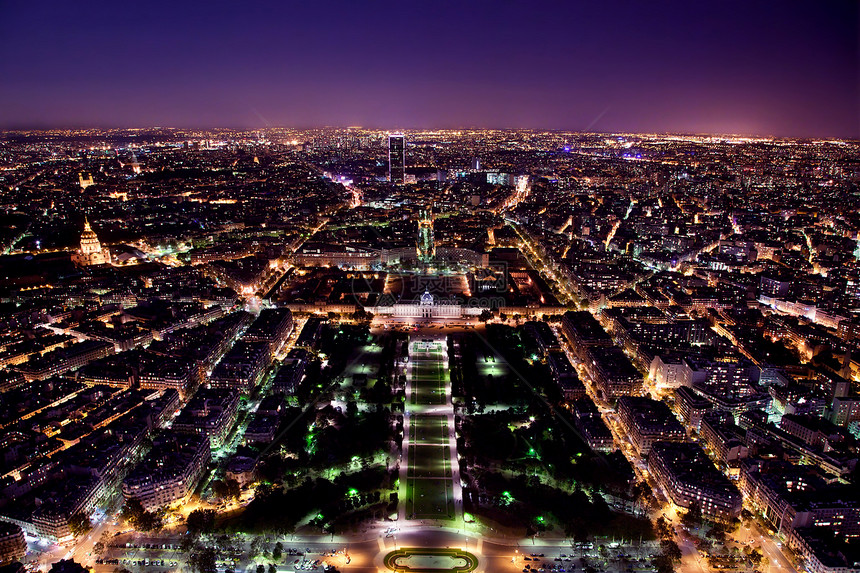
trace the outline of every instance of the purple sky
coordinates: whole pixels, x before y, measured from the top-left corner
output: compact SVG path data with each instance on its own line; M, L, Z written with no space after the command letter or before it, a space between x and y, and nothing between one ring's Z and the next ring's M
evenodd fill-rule
M229 127L356 125L387 128L430 127L508 127L611 131L722 133L860 137L860 19L856 0L576 1L572 0L338 1L131 2L0 0L0 127L132 126Z

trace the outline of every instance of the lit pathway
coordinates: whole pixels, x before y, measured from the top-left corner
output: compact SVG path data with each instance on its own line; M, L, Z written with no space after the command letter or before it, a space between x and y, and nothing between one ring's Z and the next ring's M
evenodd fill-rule
M455 424L448 365L446 336L437 334L414 334L409 339L409 366L407 372L406 405L404 420L404 436L402 450L408 462L400 467L400 495L399 520L411 520L423 523L441 521L458 521L462 519L462 494L456 448Z

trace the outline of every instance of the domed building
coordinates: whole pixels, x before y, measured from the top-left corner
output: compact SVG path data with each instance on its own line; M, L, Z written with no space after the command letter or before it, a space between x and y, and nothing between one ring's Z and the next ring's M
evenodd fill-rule
M91 227L87 219L85 219L84 231L82 234L80 242L80 248L73 254L72 259L74 263L83 266L106 264L110 262L110 256L108 250L102 247L96 234Z

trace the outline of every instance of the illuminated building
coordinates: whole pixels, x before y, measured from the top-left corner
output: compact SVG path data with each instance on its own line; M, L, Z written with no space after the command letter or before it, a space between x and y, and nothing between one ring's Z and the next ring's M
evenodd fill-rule
M720 473L698 445L690 443L659 442L654 444L648 457L648 468L654 479L669 495L671 499L676 505L686 508L698 503L703 515L711 518L728 519L739 516L742 508L742 495L726 476Z
M195 372L193 364L179 360L166 359L151 366L139 374L139 384L141 389L173 389L185 396L193 384Z
M653 444L659 442L683 442L686 438L686 433L684 428L676 419L667 405L663 402L644 397L624 396L618 399L617 405L618 417L636 451L643 457L648 455Z
M174 420L172 427L177 432L203 435L209 438L212 449L217 449L223 446L238 417L239 392L231 389L209 389L203 388L198 390Z
M263 309L259 316L251 325L243 337L246 342L262 342L267 344L272 358L279 352L293 331L293 318L289 309L283 308Z
M376 307L377 313L384 314L390 314L399 318L413 318L436 319L440 318L457 319L461 318L464 310L462 306L443 299L438 299L426 290L420 297L417 303L401 303L395 304L391 307Z
M304 376L309 360L309 354L304 348L294 348L289 354L278 371L273 380L272 387L272 391L277 394L294 394ZM315 319L311 318L308 322Z
M675 400L678 410L681 415L683 422L690 428L698 432L704 415L712 408L711 403L687 386L680 386L675 391Z
M21 527L12 523L0 522L0 563L8 563L20 560L25 556L27 548L23 531Z
M391 183L402 184L405 179L405 136L402 134L391 134L389 137L389 179Z
M87 219L85 222L84 231L81 236L80 247L72 256L73 262L82 266L99 265L108 263L110 259L109 251L102 247L96 234L91 227Z
M194 435L185 435L175 432L166 432L155 440L151 451L123 482L122 491L124 499L138 499L146 511L152 511L187 498L193 491L204 474L211 458L209 442L204 436Z
M94 181L92 175L88 173L79 173L79 183L82 189L85 189L90 186L94 184Z
M268 367L271 363L272 355L270 345L265 342L257 342L241 339L235 343L214 369L210 377L210 388L230 388L237 389L249 395L260 383Z
M113 344L97 340L86 340L76 344L49 352L44 355L32 359L16 367L16 370L22 374L27 381L43 380L53 376L61 375L70 370L75 370L95 360L114 354L115 348Z
M345 247L318 243L306 243L292 255L292 262L297 266L316 267L338 267L346 269L370 269L381 264L382 256L380 251L350 246Z

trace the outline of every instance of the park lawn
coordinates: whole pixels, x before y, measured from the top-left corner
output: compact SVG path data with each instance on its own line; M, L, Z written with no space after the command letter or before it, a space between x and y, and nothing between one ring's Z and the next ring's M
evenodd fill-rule
M410 443L420 445L447 445L449 441L448 438L448 426L446 417L436 416L428 416L418 415L411 418L410 425Z
M407 474L407 478L451 478L450 455L450 447L439 445L410 445L408 453L409 464Z
M454 518L453 482L449 479L410 479L407 486L408 503L407 508L407 518L414 519L436 519L449 520Z

